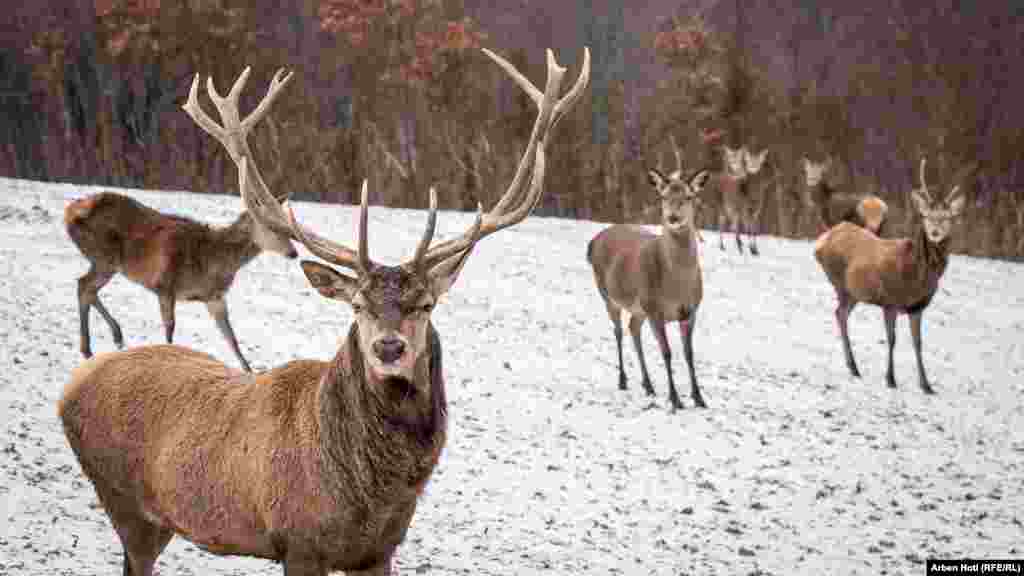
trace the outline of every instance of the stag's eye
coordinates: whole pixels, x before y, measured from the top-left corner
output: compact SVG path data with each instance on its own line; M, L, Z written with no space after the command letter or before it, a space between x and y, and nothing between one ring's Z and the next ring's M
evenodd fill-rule
M423 303L420 308L422 312L428 313L432 311L434 306L433 303Z

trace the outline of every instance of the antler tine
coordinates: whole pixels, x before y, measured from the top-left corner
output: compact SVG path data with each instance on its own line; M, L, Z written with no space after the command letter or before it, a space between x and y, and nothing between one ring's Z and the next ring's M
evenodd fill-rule
M428 249L436 228L436 220L437 198L435 187L431 186L429 190L429 208L427 224L423 235L417 247L413 260L414 266L418 269L422 269L422 260Z
M674 136L674 134L669 134L670 141L676 161L677 170L681 173L683 168L682 157L680 149Z
M922 155L919 167L919 176L921 187L922 192L931 200L931 196L926 183L926 177L925 179L926 171L927 157Z
M211 118L202 108L198 101L198 88L200 80L200 74L196 73L192 82L188 98L182 109L206 132L222 143L225 142L225 132L224 128Z
M284 88L292 78L294 73L288 71L284 68L279 68L272 78L266 94L257 106L241 123L242 129L247 131L259 121L268 111L270 107Z
M478 214L478 221L473 228L459 237L441 243L428 250L423 257L422 265L427 268L455 254L465 250L482 237L519 222L527 216L539 202L544 172L543 149L555 120L556 109L564 113L579 97L589 78L589 49L585 50L583 69L574 87L561 99L557 98L566 68L559 66L552 50L546 51L548 72L545 89L543 94L511 64L490 50L483 50L493 60L518 84L524 89L538 107L539 111L526 150L521 158L512 182L492 210L486 214ZM527 178L533 179L532 186L528 186ZM538 158L541 162L538 170L536 164Z
M361 263L361 255L346 246L335 242L318 235L299 223L291 207L289 206L287 217L288 226L293 238L302 244L314 255L330 263L348 268L362 274L369 269ZM361 214L360 235L364 239L366 235L362 233L366 226ZM365 201L362 210L365 215ZM364 180L364 199L366 198Z
M371 264L369 259L368 244L368 179L364 178L361 191L361 201L358 236L358 259L357 261L360 271L364 273L371 269Z

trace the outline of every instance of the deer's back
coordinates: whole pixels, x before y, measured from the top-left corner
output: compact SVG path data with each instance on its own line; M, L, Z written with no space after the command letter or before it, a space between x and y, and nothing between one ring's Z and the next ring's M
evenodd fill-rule
M856 301L910 308L924 297L915 280L918 266L913 257L911 240L904 238L891 239L882 238L858 225L844 221L822 234L816 242L815 257L833 285L848 294Z
M209 232L208 226L182 216L163 214L129 197L111 192L103 192L71 202L65 209L65 223L69 236L86 258L123 274L131 280L152 290L158 290L174 280L171 273L201 245Z

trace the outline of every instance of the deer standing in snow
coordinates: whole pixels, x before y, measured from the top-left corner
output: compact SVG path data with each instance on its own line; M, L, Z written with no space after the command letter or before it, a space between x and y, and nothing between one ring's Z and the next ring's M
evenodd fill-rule
M217 94L210 80L206 89L220 113L222 125L207 116L197 102L197 77L185 108L197 123L226 147L237 165L242 195L252 217L268 228L295 239L324 261L353 271L350 275L309 259L301 263L307 279L321 296L350 304L355 319L331 361L297 360L255 375L233 370L204 353L173 345L146 346L92 357L74 370L57 407L65 434L120 538L124 552L124 575L150 576L159 555L176 533L212 553L259 557L281 562L287 576L323 576L337 570L368 576L391 575L394 553L406 535L420 496L439 459L446 440L446 408L440 339L430 320L436 302L451 288L475 245L485 236L523 221L540 202L550 133L583 93L589 77L589 51L585 51L579 80L559 99L565 71L547 51L548 81L543 93L499 55L486 51L526 92L540 111L512 182L493 210L484 214L481 207L474 224L460 236L432 245L436 216L436 193L431 189L426 228L411 260L395 266L373 262L368 254L368 186L363 182L356 250L333 242L304 227L269 191L247 148L246 137L252 125L291 77L276 73L265 98L251 115L239 121L238 95L249 73L246 68L225 98Z
M293 260L297 253L288 236L269 229L254 219L249 212L243 211L232 224L224 227L211 226L185 217L161 213L127 196L111 192L101 192L72 202L65 208L64 219L66 230L79 251L90 263L89 269L78 281L80 332L80 351L86 359L92 356L89 315L94 307L109 325L116 347L123 348L124 340L120 326L100 299L98 293L117 273L157 294L167 344L173 341L176 301L202 301L243 368L249 372L251 368L241 351L228 316L226 296L239 270L264 251L276 252ZM252 116L252 124L259 120L261 114Z
M691 383L691 397L697 407L707 407L697 383L693 354L693 337L698 309L702 300L702 279L695 217L701 202L700 194L710 175L706 169L685 177L681 169L666 176L656 169L649 169L648 174L649 181L661 198L662 233L656 235L639 226L615 225L600 232L588 243L587 258L592 267L597 287L612 323L617 346L620 390L627 389L622 350L622 315L627 316L627 321L642 374L642 385L649 396L655 394L647 369L641 342L641 328L649 318L665 364L669 386L669 399L674 411L682 407L675 385L671 363L671 352L666 331L666 323L678 321Z
M743 252L742 234L746 233L748 237L748 249L752 255L760 255L757 245L758 221L763 202L763 192L759 176L768 153L766 149L757 154L751 153L745 146L737 149L733 149L723 145L724 157L724 171L713 174L706 199L717 206L719 211L719 229L720 249L725 250L724 237L731 227L735 234L735 240L739 253Z
M831 156L821 163L813 162L806 157L802 158L806 185L805 202L809 208L816 211L818 217L819 231L823 232L842 221L846 221L867 229L881 237L888 212L888 206L882 199L874 195L841 193L836 191L827 181L827 175L831 169L833 162Z
M965 201L960 185L956 184L946 196L933 196L925 180L926 159L922 158L920 165L921 188L912 191L911 198L920 220L909 238L884 239L860 226L844 221L824 232L816 241L814 255L836 292L838 303L835 313L847 366L854 377L861 377L851 349L848 331L848 317L858 302L867 303L882 307L888 345L888 364L886 379L889 387L896 387L893 365L893 351L895 343L895 323L899 314L907 314L910 318L910 331L916 356L920 387L927 394L935 393L926 376L922 358L922 313L932 301L948 262L952 229L963 213Z

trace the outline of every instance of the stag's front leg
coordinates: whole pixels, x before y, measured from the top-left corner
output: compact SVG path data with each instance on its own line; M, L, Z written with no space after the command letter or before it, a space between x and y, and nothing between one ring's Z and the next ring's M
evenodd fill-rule
M665 327L666 321L662 318L653 318L652 316L651 321L657 341L661 350L667 373L669 385L669 399L672 405L673 412L682 407L675 385L671 362L671 353Z
M923 391L928 394L935 394L934 390L929 383L924 368L922 357L922 315L923 311L919 311L910 315L910 326L913 343L915 351L919 375L919 382Z
M688 367L691 385L691 397L698 408L707 408L706 404L703 398L698 385L695 371L693 349L693 334L695 329L696 315L697 308L694 308L688 312L684 312L679 321L680 331L684 347L684 354Z
M753 215L750 215L749 220L746 226L748 235L748 244L750 253L755 256L759 256L759 250L757 244L757 237L759 233L759 227L757 221L757 216Z
M735 231L735 240L737 247L738 251L742 256L743 250L743 244L741 236L744 231L745 226L744 226L742 221L739 217L733 218L733 227Z
M859 378L861 376L854 359L848 333L848 319L850 314L856 303L850 299L850 297L844 293L838 293L839 302L836 309L836 317L839 327L841 340L845 355L846 363L852 375Z
M720 250L725 251L726 249L724 238L729 229L728 222L728 217L724 210L720 209L718 223L719 238Z
M894 376L894 349L896 338L895 326L898 313L898 309L886 307L883 310L884 321L888 346L888 363L886 377L888 387L892 388L896 388L896 382Z
M649 396L654 396L655 392L648 372L642 347L642 327L647 318L638 314L630 315L628 324L632 340L641 370L642 376L642 386Z
M168 344L172 343L175 326L175 297L173 292L165 291L158 294L159 301L162 320L165 328L165 339Z
M211 301L206 303L208 311L215 321L218 328L230 346L244 370L248 372L252 372L251 368L241 351L229 319L226 303L224 299Z
M98 292L104 286L113 278L114 272L100 269L96 264L92 264L87 272L78 281L78 293L80 324L80 350L83 356L87 358L92 357L89 321L89 315L91 307L95 307L108 324L117 348L123 348L123 336L119 325L99 299Z

